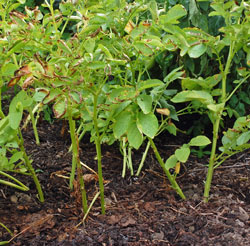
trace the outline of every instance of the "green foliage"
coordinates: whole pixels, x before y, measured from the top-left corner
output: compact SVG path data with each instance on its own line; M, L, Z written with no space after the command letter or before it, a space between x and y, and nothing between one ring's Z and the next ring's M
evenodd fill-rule
M53 7L54 1L43 3L43 10L24 8L23 13L14 10L25 2L0 3L1 17L0 62L1 66L0 86L18 86L22 89L9 104L9 113L6 117L0 108L1 153L3 161L0 168L9 170L15 168L16 162L27 161L22 147L20 129L24 110L28 111L35 130L34 113L40 105L52 110L55 118L68 120L72 145L72 168L70 176L70 187L73 188L74 178L79 183L82 193L83 211L87 213L87 198L83 180L79 156L79 139L88 131L96 147L99 182L102 212L105 213L101 145L105 143L112 144L116 141L122 142L125 163L133 174L131 153L132 148L139 149L146 139L154 151L156 157L172 186L181 197L185 197L175 179L181 164L187 162L192 148L207 146L212 142L204 135L196 136L178 149L164 163L154 143L155 138L162 132L166 130L175 136L178 131L173 121L180 121L180 115L197 113L207 115L213 126L213 138L208 175L204 197L208 197L214 167L220 162L220 158L231 154L248 146L249 138L248 118L240 118L235 124L237 135L229 131L222 138L223 146L221 155L216 155L217 140L222 117L244 113L250 100L247 92L250 88L247 82L250 76L249 65L250 52L249 45L249 1L243 1L238 5L233 1L198 1L190 0L162 1L158 4L154 1L136 1L132 3L125 1L103 0L95 1L62 2L57 10ZM11 149L12 157L7 158L6 152ZM182 105L178 111L175 107L178 103ZM175 167L175 175L168 171ZM241 120L245 125L238 129ZM76 120L81 126L76 130Z

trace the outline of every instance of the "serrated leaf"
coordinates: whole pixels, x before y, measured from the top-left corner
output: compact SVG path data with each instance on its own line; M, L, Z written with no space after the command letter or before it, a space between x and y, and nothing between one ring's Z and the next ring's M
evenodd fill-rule
M122 135L126 133L130 124L131 118L131 113L128 111L124 111L118 115L118 118L114 125L113 129L114 135L118 140Z
M144 94L141 95L137 98L137 102L139 106L143 112L145 114L149 114L147 113L151 112L152 108L152 97L148 95Z
M210 139L205 136L201 136L203 135L192 138L190 142L189 143L190 146L205 146L211 143Z
M129 144L136 149L138 149L141 145L143 141L143 137L140 131L139 131L135 122L131 123L128 129L128 133L127 135Z
M64 116L67 110L67 99L65 98L60 98L53 106L53 111L56 118L60 118Z
M178 162L178 160L175 155L172 155L166 160L165 165L166 169L168 170L175 167L177 162Z
M145 114L142 112L140 112L138 116L138 119L139 127L144 134L149 137L152 138L154 137L158 130L158 121L155 115L151 112L147 114Z
M175 151L175 155L178 160L179 161L183 163L185 163L187 160L190 154L190 149L187 147L182 146L182 147L178 149Z

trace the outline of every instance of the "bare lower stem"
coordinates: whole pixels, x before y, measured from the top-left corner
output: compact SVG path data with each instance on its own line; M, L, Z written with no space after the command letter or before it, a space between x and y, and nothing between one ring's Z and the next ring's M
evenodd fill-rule
M211 188L211 184L213 175L215 161L216 153L216 149L218 136L219 126L221 118L219 115L215 122L213 128L213 139L212 148L209 161L209 165L207 174L205 186L204 193L204 202L208 202L210 189Z

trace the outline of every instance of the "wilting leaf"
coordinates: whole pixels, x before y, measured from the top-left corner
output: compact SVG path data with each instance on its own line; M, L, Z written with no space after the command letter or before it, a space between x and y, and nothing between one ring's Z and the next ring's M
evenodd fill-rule
M53 106L53 111L55 115L56 118L60 118L65 115L65 114L67 110L67 99L65 98L60 98Z
M72 100L73 101L78 104L80 104L82 101L82 97L80 93L75 91L71 91L69 94L69 95Z
M170 110L167 108L157 108L156 111L157 113L168 116L170 115Z
M178 174L179 174L181 165L180 162L177 162L175 168L175 173Z

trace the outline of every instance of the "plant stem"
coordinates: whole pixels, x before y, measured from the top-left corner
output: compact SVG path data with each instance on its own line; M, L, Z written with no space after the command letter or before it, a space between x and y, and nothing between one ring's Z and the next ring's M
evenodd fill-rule
M150 145L150 141L148 141L147 145L142 157L141 161L139 165L139 167L137 171L136 176L140 176L139 175L143 166L148 152Z
M213 129L213 140L211 152L209 161L209 165L207 174L205 186L204 193L204 202L208 202L209 194L210 191L213 174L214 168L216 151L218 134L221 117L219 116L218 116L215 123L214 122Z
M0 183L6 185L10 186L17 189L24 191L28 191L30 189L21 182L12 176L2 171L0 171L0 174L8 178L13 180L13 181L17 183L18 184L15 184L11 182L3 180L0 179Z
M212 179L213 175L214 167L216 160L216 152L218 135L220 123L227 99L226 94L226 88L227 76L229 73L230 68L233 57L235 52L234 51L235 42L231 41L230 47L229 49L229 53L224 71L221 70L222 74L222 94L220 98L220 103L224 104L223 108L218 112L214 113L215 117L214 116L213 129L213 139L212 148L209 161L209 165L206 180L204 191L204 202L208 202ZM219 68L222 69L224 68Z
M122 174L122 178L124 178L126 174L127 158L126 143L126 138L124 137L123 136L122 143L123 159L123 167Z
M70 132L72 147L72 167L70 177L70 186L71 190L73 187L73 183L75 175L75 171L77 167L77 181L79 182L80 186L81 193L82 199L82 205L84 213L86 213L88 209L87 201L87 197L84 182L82 172L82 168L80 163L79 152L79 141L78 141L76 133L75 120L73 120L71 112L71 108L69 105L68 110L68 117Z
M33 168L31 163L26 153L24 146L24 142L22 134L20 128L18 128L19 139L17 135L16 138L20 149L23 153L23 157L25 161L25 163L31 175L32 176L37 189L40 202L44 202L44 197L42 189L39 181L36 175L34 168Z
M151 138L148 137L150 144L152 148L159 163L164 171L172 186L172 187L182 199L186 199L185 196L182 191L178 184L171 174L168 169L166 169L165 165L158 151L156 146Z
M98 118L97 111L97 107L98 93L93 95L94 99L93 119L96 135L95 140L95 141L97 157L98 165L98 175L100 194L101 202L101 206L102 214L105 214L105 209L104 190L103 180L102 169L102 163L101 146L101 142L100 135L98 127L97 116Z
M134 174L132 160L132 149L129 145L128 147L128 157L127 162L128 160L127 165L128 163L128 168L130 169L131 175L132 177Z
M31 118L33 130L34 132L36 143L38 145L40 145L40 142L38 134L35 120L33 112L31 108L29 108L29 113Z

